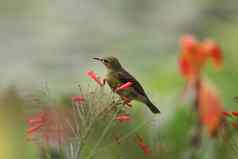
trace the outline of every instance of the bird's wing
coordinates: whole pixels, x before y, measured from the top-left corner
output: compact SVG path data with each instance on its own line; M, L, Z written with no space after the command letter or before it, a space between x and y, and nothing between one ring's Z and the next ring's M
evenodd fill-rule
M136 91L138 93L143 96L147 97L145 92L143 88L139 82L130 74L126 71L124 70L119 72L118 73L118 78L122 83L126 83L130 81L131 82L133 83L132 86Z

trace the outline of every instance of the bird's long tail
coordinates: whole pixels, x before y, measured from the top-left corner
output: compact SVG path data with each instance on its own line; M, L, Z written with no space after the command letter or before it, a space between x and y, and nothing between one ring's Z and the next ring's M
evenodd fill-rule
M147 100L146 104L152 112L156 114L161 112L160 111L150 100Z

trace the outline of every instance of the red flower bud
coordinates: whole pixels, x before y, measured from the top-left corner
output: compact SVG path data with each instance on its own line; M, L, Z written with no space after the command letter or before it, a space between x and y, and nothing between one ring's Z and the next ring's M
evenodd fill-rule
M74 96L70 99L74 102L81 103L85 101L84 97L82 96Z
M151 151L148 145L144 143L144 140L141 136L137 135L137 141L136 142L139 147L144 153L146 155L150 155L151 153Z
M120 115L116 116L116 118L115 119L121 122L127 122L131 121L131 119L129 115L125 114L126 115Z

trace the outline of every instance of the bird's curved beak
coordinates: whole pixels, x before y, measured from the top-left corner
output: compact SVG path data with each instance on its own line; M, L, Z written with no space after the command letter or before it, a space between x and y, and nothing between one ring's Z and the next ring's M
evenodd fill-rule
M102 63L103 59L101 58L93 58L94 60L101 61Z

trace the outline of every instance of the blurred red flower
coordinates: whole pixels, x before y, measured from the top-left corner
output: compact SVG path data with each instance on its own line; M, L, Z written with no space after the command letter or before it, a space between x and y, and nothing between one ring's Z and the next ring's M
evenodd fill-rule
M137 135L137 137L136 142L140 149L143 151L145 155L150 155L151 153L151 151L148 145L146 144L145 144L144 140L141 136Z
M180 44L181 50L179 61L179 65L180 71L182 75L187 81L187 85L183 93L183 97L190 89L192 90L191 95L193 92L195 97L194 100L194 106L199 116L199 120L203 125L203 127L207 128L209 134L212 136L216 135L224 120L224 115L227 116L231 114L223 111L223 105L219 96L215 88L205 82L202 77L202 70L205 65L207 61L211 59L216 69L223 65L223 57L222 52L220 48L217 43L211 40L198 41L196 38L191 35L186 35L181 38Z
M129 115L125 114L123 115L119 115L115 117L116 120L122 122L130 122L131 121L131 117Z
M95 81L96 81L97 84L101 86L105 85L104 84L101 80L100 77L97 76L95 72L90 70L91 71L87 71L87 73L86 73L89 77Z
M27 130L27 134L30 135L36 132L43 127L43 126L47 121L46 114L44 113L39 113L34 116L32 117L29 117L27 120L28 127L29 126Z
M41 112L33 116L28 118L27 121L28 127L26 133L27 131L27 139L32 140L39 140L44 139L41 141L44 141L48 143L60 144L61 143L65 140L65 137L68 132L66 130L64 123L65 122L63 117L65 117L64 111L54 111L46 110L43 112Z
M211 136L216 135L217 131L221 125L223 118L224 111L223 110L223 105L220 99L216 90L216 89L204 82L201 85L199 97L199 105L198 110L200 117L201 122L202 122L207 129L209 133ZM224 114L228 114L230 113L226 113Z
M27 123L30 125L40 124L45 122L46 121L45 114L43 113L38 113L37 115L33 117L29 117L27 120Z
M196 40L193 36L189 35L186 35L181 38L181 54L179 59L180 71L183 76L188 80L195 79L200 76L201 70L208 59L212 59L212 60L215 65L215 66L219 67L222 65L223 61L223 56L220 48L217 43L213 42L215 41L208 40L200 42Z

